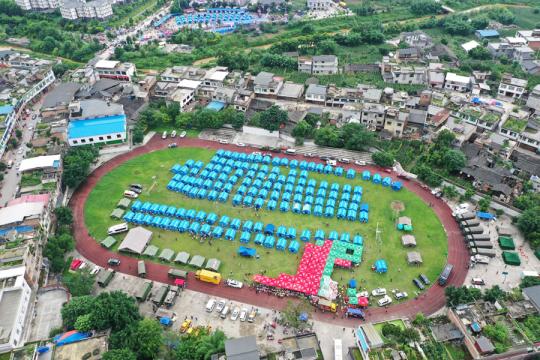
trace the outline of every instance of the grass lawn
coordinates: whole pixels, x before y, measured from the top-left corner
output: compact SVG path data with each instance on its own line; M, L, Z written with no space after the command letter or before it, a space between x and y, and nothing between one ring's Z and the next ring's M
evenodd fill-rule
M392 320L392 321L377 323L378 324L374 324L374 327L384 341L385 342L389 341L383 336L383 334L382 329L385 324L389 324L394 325L398 327L402 330L406 329L405 328L405 325L403 321L401 320Z
M90 195L85 207L85 220L91 235L99 241L105 238L107 227L119 222L108 218L127 185L134 182L143 184L144 190L140 197L140 201L149 201L210 212L215 212L218 216L227 215L232 218L237 217L243 221L250 220L296 227L298 236L303 229L310 229L313 235L318 228L325 230L327 234L332 230L340 232L347 231L353 236L358 233L364 237L364 254L362 264L352 272L342 269L334 271L333 279L344 285L352 276L360 281L361 286L370 289L380 286L405 290L413 297L414 290L411 279L421 273L425 273L433 282L445 264L447 252L447 241L442 225L431 209L412 193L404 189L398 193L359 179L351 180L339 177L309 173L312 178L341 184L361 185L364 189L363 201L370 205L370 221L366 224L335 219L331 219L262 210L257 218L253 209L232 206L231 199L224 204L192 199L166 189L166 185L171 178L170 167L176 163L183 163L189 158L207 163L215 152L202 148L178 148L152 152L128 161L102 178ZM201 244L188 235L153 228L154 235L151 243L162 249L166 247L177 251L186 251L193 255L200 254L206 257L216 257L222 260L221 273L242 280L246 280L245 273L257 273L265 269L268 276L276 276L282 272L294 274L301 256L272 249L258 248L260 260L237 258L236 251L239 245L239 232L236 241L219 240L211 246L206 243ZM394 199L404 202L405 208L401 215L411 216L418 245L416 249L423 255L424 264L418 267L409 267L406 262L406 249L402 247L400 238L402 234L395 229L393 211L389 205ZM388 273L381 275L371 271L371 265L379 258L385 259L389 265ZM382 231L382 247L374 240L377 223ZM117 245L124 236L120 234Z

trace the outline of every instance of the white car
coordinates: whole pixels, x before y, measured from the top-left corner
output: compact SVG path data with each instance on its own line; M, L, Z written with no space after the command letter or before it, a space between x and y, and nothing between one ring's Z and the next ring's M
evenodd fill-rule
M240 289L241 288L243 287L243 283L239 281L231 279L227 279L226 284L227 286Z
M100 267L96 265L91 271L90 274L92 275L96 275L101 269Z
M246 144L240 142L235 144L237 145L235 146L242 147L246 147Z
M405 292L397 292L395 295L395 299L398 300L403 299L408 297L408 294Z
M239 318L241 322L245 322L247 318L248 312L249 311L245 308L241 308L243 309L241 310Z
M217 304L216 306L216 310L219 315L225 306L226 304L227 303L223 300L220 300Z
M219 139L218 143L219 142L221 144L227 144L230 142L227 140L223 139Z
M252 155L255 156L262 156L262 153L260 152L252 152Z
M175 138L177 134L176 130L173 130L171 133L171 138Z
M373 290L372 293L373 296L382 296L387 294L385 293L387 293L385 288L377 288Z
M490 258L486 256L477 254L478 255L475 255L471 256L471 262L475 263L484 264L489 264L490 260Z
M164 131L162 135L162 139L166 139L167 137L167 131Z
M231 315L231 319L232 321L236 321L238 319L240 312L240 311L239 307L235 307Z
M357 294L359 295L357 296L362 297L369 298L369 292L367 291L363 291Z
M187 134L187 132L186 131L182 131L179 136L180 138L184 138Z
M365 166L366 164L366 162L364 161L363 161L358 160L354 161L354 164L361 166Z
M327 160L326 164L332 166L336 166L337 164L336 160L335 160L329 159L331 160Z
M378 300L378 305L381 307L386 306L392 303L392 299L387 295L384 296L384 297Z

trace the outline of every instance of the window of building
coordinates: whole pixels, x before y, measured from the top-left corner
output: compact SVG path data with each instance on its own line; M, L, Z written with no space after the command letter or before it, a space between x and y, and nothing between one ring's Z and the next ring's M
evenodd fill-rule
M108 140L112 139L111 135L108 135L107 138Z
M86 143L86 139L81 139L81 143Z
M73 144L78 144L78 140L73 140Z
M121 134L117 134L117 138L121 138Z
M104 137L100 136L99 139L101 141L105 140L104 139Z
M94 142L94 139L93 138L89 138L89 142Z

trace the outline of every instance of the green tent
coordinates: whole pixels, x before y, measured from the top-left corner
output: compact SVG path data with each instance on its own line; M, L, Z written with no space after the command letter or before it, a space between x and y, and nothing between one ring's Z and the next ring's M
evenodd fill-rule
M170 249L166 248L162 250L159 256L159 259L170 262L173 259L174 255L174 251Z
M111 236L109 236L99 243L102 245L100 246L102 246L108 249L109 249L116 243L116 239Z
M117 219L121 219L124 214L124 210L120 209L121 208L117 208L113 210L110 216L112 218Z
M521 261L518 254L515 252L505 251L504 250L502 254L503 260L504 262L509 265L518 266L521 264Z
M153 245L148 245L142 254L143 255L151 257L155 257L159 250L159 248Z
M126 209L130 206L131 202L131 200L127 198L123 198L118 202L117 207L119 208Z
M515 245L513 240L512 237L504 236L500 236L498 239L501 249L506 250L515 250Z
M202 268L204 264L206 258L200 255L195 255L195 257L194 255L189 263L189 265L194 267L197 268Z

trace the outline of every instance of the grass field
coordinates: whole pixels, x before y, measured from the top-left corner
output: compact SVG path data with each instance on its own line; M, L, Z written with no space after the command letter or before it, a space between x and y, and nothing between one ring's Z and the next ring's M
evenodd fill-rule
M175 163L183 163L190 158L208 163L214 152L203 148L177 148L152 152L128 161L102 178L90 195L85 207L85 221L91 235L99 241L106 237L106 228L118 222L108 218L127 185L134 182L143 184L144 190L139 199L186 208L214 212L219 216L226 215L232 218L237 217L243 221L250 220L296 227L298 234L304 229L310 229L313 233L320 228L328 234L330 230L347 231L353 236L358 233L364 237L364 254L362 264L351 273L345 270L336 270L333 274L333 279L344 285L352 276L360 281L361 286L370 289L380 286L408 291L410 295L415 294L411 279L423 272L434 281L444 265L447 253L447 241L442 225L431 209L412 193L404 189L398 193L359 179L349 180L344 178L310 173L310 178L343 184L360 185L365 189L362 201L370 205L370 220L367 224L288 213L260 211L258 218L252 209L233 207L230 201L224 204L192 199L166 189L166 185L172 176L168 169ZM294 274L301 256L272 249L258 248L260 259L250 259L238 258L235 254L239 244L238 238L234 241L219 240L210 245L193 240L189 235L152 228L154 235L151 243L162 249L166 247L177 251L186 251L193 255L197 254L222 260L221 273L242 280L247 280L246 273L258 273L265 269L268 276L276 276L282 272ZM411 216L418 245L416 249L423 255L424 265L410 268L406 262L406 250L400 243L401 233L394 228L394 212L389 205L394 199L404 202L405 208L401 215ZM386 259L390 270L384 275L376 274L369 269L378 258ZM374 240L377 223L382 231L382 247Z

